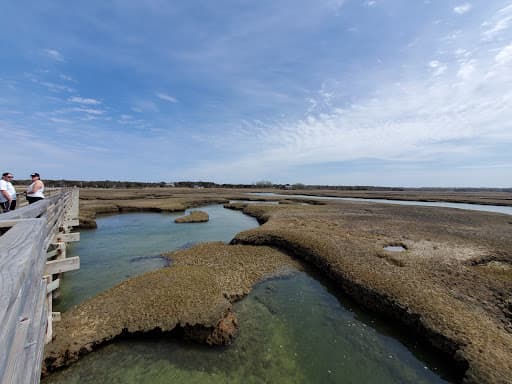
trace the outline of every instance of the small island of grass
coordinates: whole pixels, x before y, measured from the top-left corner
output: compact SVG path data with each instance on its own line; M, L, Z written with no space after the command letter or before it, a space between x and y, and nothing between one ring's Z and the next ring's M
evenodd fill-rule
M203 211L193 211L188 214L188 215L180 217L176 219L175 220L176 223L194 223L207 222L209 219L209 214Z

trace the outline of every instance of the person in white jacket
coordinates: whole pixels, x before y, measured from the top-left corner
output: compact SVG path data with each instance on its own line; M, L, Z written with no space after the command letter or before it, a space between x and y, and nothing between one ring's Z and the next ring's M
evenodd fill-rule
M2 178L0 181L0 205L3 212L7 212L16 208L16 191L12 183L13 176L11 172L6 172L2 174Z

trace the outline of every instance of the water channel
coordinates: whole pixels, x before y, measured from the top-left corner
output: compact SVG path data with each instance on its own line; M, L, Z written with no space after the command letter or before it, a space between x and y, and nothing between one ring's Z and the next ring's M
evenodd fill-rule
M399 200L389 199L356 198L335 197L329 196L323 196L292 194L279 194L271 192L248 192L247 195L289 198L294 198L320 200L336 200L355 201L366 202L383 203L404 205L453 208L489 212L502 213L512 215L512 207L510 206L487 205L479 204L460 203L444 202L440 201L436 202L416 201Z
M400 332L373 316L360 311L342 297L336 289L313 271L297 272L288 277L261 282L246 298L235 304L235 310L239 318L241 333L232 346L221 348L211 348L168 338L128 340L118 341L84 357L71 367L53 374L44 380L44 384L69 383L330 383L445 383L448 372L436 358L407 339L402 340ZM82 231L81 239L73 251L81 256L82 266L80 270L65 276L60 306L62 310L112 286L128 277L165 265L165 261L158 257L159 253L188 246L199 241L219 240L228 242L237 232L258 226L256 221L240 212L227 210L217 205L199 208L209 213L211 222L180 225L173 223L178 214L132 213L97 218L97 230Z
M61 283L61 296L55 303L55 311L63 311L117 284L126 279L168 265L168 260L161 257L162 253L190 246L195 243L211 241L220 241L229 242L238 232L257 227L257 220L240 212L226 209L221 205L212 205L199 208L210 215L210 221L203 223L176 224L174 220L185 213L156 213L152 212L132 213L104 216L97 219L98 228L94 230L80 230L81 242L71 243L68 256L80 255L81 265L79 270L66 273Z

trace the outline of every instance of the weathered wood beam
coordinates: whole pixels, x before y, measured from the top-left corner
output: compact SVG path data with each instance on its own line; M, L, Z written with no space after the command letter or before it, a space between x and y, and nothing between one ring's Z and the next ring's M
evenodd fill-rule
M48 261L46 264L44 274L47 275L51 275L65 272L75 270L80 268L80 260L79 256L76 256L68 258Z
M47 284L47 288L46 289L47 293L50 293L59 288L60 284L60 279L56 279L56 280L51 281Z
M70 227L75 227L79 226L79 220L77 219L65 219L64 224L65 226Z
M47 252L46 255L47 259L50 259L58 255L60 251L59 249L54 249L54 250Z
M59 243L53 243L49 245L54 249L46 252L47 259L50 259L57 256L57 257L61 258L62 257L60 256L65 257L66 253L66 243L62 242L57 242Z
M56 201L58 200L59 196L54 196L54 197L46 199L41 200L37 202L6 213L2 214L2 220L24 219L31 218L36 218L40 216L47 211L47 208Z
M72 242L76 242L80 241L80 234L79 232L76 232L72 233L59 233L55 236L54 240L57 242L66 242L64 243Z

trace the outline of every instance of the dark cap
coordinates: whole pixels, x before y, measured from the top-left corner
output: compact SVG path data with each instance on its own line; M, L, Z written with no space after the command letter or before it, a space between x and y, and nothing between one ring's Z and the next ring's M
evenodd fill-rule
M35 172L36 173L33 173L29 176L34 177L37 176L35 177L40 177L39 173Z

